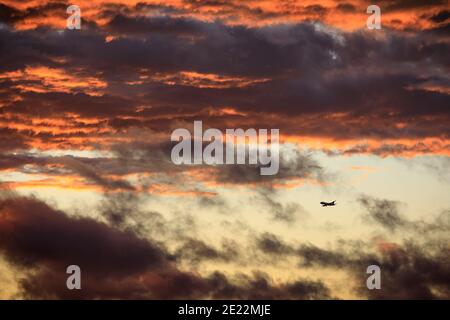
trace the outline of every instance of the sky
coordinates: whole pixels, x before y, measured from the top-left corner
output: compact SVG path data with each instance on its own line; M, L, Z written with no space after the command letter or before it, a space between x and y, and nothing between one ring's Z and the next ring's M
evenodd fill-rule
M450 35L449 30L450 8L448 0L350 0L338 1L252 0L86 1L0 0L0 299L450 299ZM280 129L280 165L277 175L261 176L258 165L175 165L171 159L171 133L178 128L193 130L194 121L202 121L204 129ZM66 285L68 265L80 266L82 290L69 290ZM74 3L81 9L81 29L68 30L66 8ZM381 8L381 29L367 28L367 7L373 3ZM381 269L381 289L369 290L366 284L370 264ZM320 201L337 201L335 207L321 207Z

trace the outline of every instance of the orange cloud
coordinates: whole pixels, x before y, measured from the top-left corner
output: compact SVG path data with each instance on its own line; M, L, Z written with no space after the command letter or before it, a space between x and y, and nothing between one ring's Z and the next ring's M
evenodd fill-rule
M0 73L0 80L7 79L15 83L15 87L25 92L28 91L42 93L55 91L56 92L67 92L82 91L89 95L100 95L103 89L107 87L107 83L99 78L74 74L72 74L63 69L51 68L44 66L30 66L22 70Z
M128 9L129 14L133 15L150 16L166 14L165 8L172 10L171 15L175 17L189 17L207 21L213 21L219 19L230 25L241 24L251 26L260 26L284 23L296 23L304 21L320 21L325 24L348 31L366 28L366 22L368 15L366 11L368 2L360 0L348 0L344 3L340 3L333 0L316 0L290 1L270 0L248 1L232 0L220 2L207 2L197 1L187 2L179 0L169 0L162 2L158 0L147 0L143 6L141 0L80 0L76 2L81 8L83 20L91 21L101 26L106 25L112 18L101 14L102 10L108 5L111 10L113 4L117 6L117 13L122 13L124 8ZM439 25L428 18L440 10L445 9L445 4L431 4L427 6L405 6L396 8L394 1L390 2L385 1L377 4L382 8L382 26L397 29L411 29L418 30ZM14 23L17 29L29 29L41 26L48 26L59 29L66 29L66 20L68 16L63 7L42 9L41 15L29 15ZM32 8L42 7L51 2L46 0L20 1L8 0L3 3L23 11ZM136 9L140 3L140 10Z

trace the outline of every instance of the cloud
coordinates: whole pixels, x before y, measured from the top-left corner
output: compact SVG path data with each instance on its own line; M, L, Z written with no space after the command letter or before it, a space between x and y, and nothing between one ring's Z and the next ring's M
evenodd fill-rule
M313 246L303 247L298 251L303 261L301 266L336 268L349 272L352 278L356 280L358 293L371 299L446 299L450 298L449 281L450 275L446 266L450 260L443 241L430 248L431 243L424 245L410 241L401 245L382 242L376 242L380 246L381 252L374 252L369 245L365 248L354 244L349 244L350 249L346 250L339 249L333 250L321 249ZM368 290L365 285L367 277L366 270L368 266L374 264L381 267L381 290Z
M439 12L430 17L430 21L431 19L433 22L440 23L447 21L450 17L450 11L447 10L443 10Z
M301 263L299 265L309 267L315 266L319 266L330 267L328 266L337 267L348 267L350 261L345 255L317 247L313 245L309 244L305 244L300 246L298 250L298 254L301 258Z
M266 254L278 256L279 255L283 256L284 255L290 254L294 252L294 249L289 245L285 243L279 238L276 235L266 232L259 236L256 240L256 246L262 251Z
M104 194L104 195L99 205L99 211L102 215L112 225L119 228L127 227L131 225L135 228L137 228L136 224L140 223L142 219L142 212L140 208L142 200L139 194L131 191L113 192L108 192L108 189ZM151 217L156 220L155 216Z
M24 135L19 134L18 130L12 129L5 127L1 128L0 129L0 150L4 152L7 151L13 151L28 148L27 139Z
M194 196L197 208L229 214L235 210L220 189L252 188L254 201L270 214L271 221L293 224L303 211L300 203L283 200L279 190L306 182L324 184L332 178L313 155L300 150L281 154L280 172L275 176L261 176L259 166L175 166L170 159L170 132L176 128L190 126L194 120L202 120L205 126L220 128L280 128L283 143L310 144L330 155L370 154L380 156L450 155L449 75L448 1L381 1L384 28L376 33L365 29L367 0L333 3L315 2L307 3L286 2L261 4L251 1L171 1L161 4L98 1L82 5L82 32L65 30L67 1L41 1L8 1L0 5L0 47L8 49L0 51L0 168L8 181L1 186L52 186L100 190L102 200L89 216L97 216L99 220L67 214L33 197L3 197L0 201L0 250L21 278L22 297L45 298L287 298L310 299L334 297L325 283L304 278L280 283L258 269L253 275L187 272L181 266L248 263L238 240L216 244L208 243L192 217L196 209L167 218L167 214L144 209L156 195ZM362 285L361 298L448 298L448 260L446 234L449 228L448 211L431 220L410 220L402 214L399 202L362 196L359 201L376 232L384 234L377 239L343 242L325 249L311 243L291 244L271 231L253 236L250 246L272 260L297 259L301 268L340 268ZM382 266L384 290L369 292L364 288L365 269L370 262ZM83 271L83 292L70 292L65 287L65 266L79 262ZM430 162L428 167L445 179L446 162ZM89 156L60 157L54 154L88 152Z
M376 299L448 299L450 296L450 290L449 285L450 275L447 266L450 261L447 250L442 247L435 248L434 252L430 252L425 248L419 245L411 244L406 244L404 248L395 249L384 257L380 265L382 269L382 280L384 285L383 289L379 291L375 290L369 293L370 297ZM440 244L445 246L444 243Z
M0 204L0 251L13 266L21 271L20 287L22 296L28 298L55 299L96 299L175 299L179 298L296 299L329 298L329 291L325 285L320 282L305 279L281 284L274 284L267 274L256 272L252 276L240 275L233 279L218 272L206 276L177 270L173 255L168 254L165 248L138 236L131 230L124 231L90 218L74 217L52 208L38 199L3 194ZM78 264L82 271L82 291L70 291L65 286L67 276L65 272L67 265ZM184 247L189 254L211 258L215 258L215 251L195 240L186 243Z
M277 174L269 176L262 176L260 173L260 169L261 165L252 165L248 164L244 165L228 165L217 168L216 173L215 171L217 181L224 183L248 184L257 183L266 184L266 186L270 186L277 180L302 179L315 179L319 181L324 180L327 176L326 172L314 158L313 155L304 150L300 150L289 146L280 145L279 160L279 170ZM246 154L248 157L248 152Z
M444 5L447 3L447 0L411 0L413 1L407 0L396 0L392 1L388 0L382 0L378 2L381 4L379 5L385 7L387 11L394 10L409 10L424 7L426 7Z
M379 199L362 195L358 200L367 212L364 216L364 219L371 221L391 232L400 231L410 233L419 233L428 236L431 234L440 235L441 232L444 232L450 228L450 216L448 211L444 211L438 215L435 216L433 221L413 220L407 219L400 211L401 204L400 202L383 199Z
M398 229L404 228L408 225L408 221L404 217L400 215L398 207L399 203L394 201L384 200L371 198L366 196L361 196L358 200L361 204L368 212L367 217L390 231L395 231Z
M284 203L276 199L277 191L272 188L264 187L257 189L258 196L262 201L263 205L268 211L271 216L273 220L282 222L290 224L295 223L297 219L299 214L304 213L304 211L302 207L299 203L291 202Z
M215 288L212 298L222 297L241 299L271 299L327 299L331 298L330 291L322 282L307 280L300 280L284 283L278 286L273 285L266 274L257 272L250 276L240 276L241 286L237 286L230 282L219 273L214 274L209 280L211 286Z
M355 6L354 5L350 3L345 2L343 3L339 3L336 7L337 10L345 12L355 12L357 10Z
M208 24L198 20L182 18L176 19L166 16L160 16L151 18L145 17L131 17L118 14L111 20L106 27L108 31L114 32L119 35L126 34L140 34L146 35L154 33L166 33L178 36L186 35L195 36L195 35L199 36L206 35Z
M424 168L428 171L432 173L441 181L446 182L450 182L450 174L448 168L450 165L450 157L417 157L411 164L413 168L416 164Z
M182 245L178 248L176 250L174 254L177 258L182 260L187 261L192 264L197 264L205 260L208 261L220 261L229 262L236 261L240 254L238 249L239 247L236 242L232 241L225 241L222 245L222 249L217 249L207 244L203 241L197 239L189 238L184 240Z
M450 228L450 211L447 210L427 221L419 220L409 220L402 216L397 202L366 197L359 200L367 211L366 217L370 217L387 232L373 236L369 239L339 240L324 248L311 243L303 243L297 244L286 242L279 236L271 233L263 233L253 238L259 253L265 256L276 256L278 261L287 258L298 258L298 267L304 270L338 270L345 272L347 276L354 285L351 289L361 297L366 297L370 299L448 299L450 295L450 273L447 266L450 261L450 257L448 253L448 232ZM366 286L366 280L369 276L366 272L368 265L378 265L381 269L381 290L369 290ZM395 238L392 234L393 229L402 231L401 241Z
M95 168L88 165L71 157L64 157L59 161L63 164L74 171L90 181L91 181L100 186L106 190L113 190L117 189L124 190L134 190L132 185L126 181L122 180L113 180L102 177Z
M167 258L163 251L147 241L138 238L132 233L122 232L90 218L69 217L64 212L53 209L46 204L34 198L15 197L2 199L0 227L1 231L1 249L14 264L30 267L36 264L49 264L60 268L71 261L93 272L108 274L130 274L150 268L155 268L162 265Z
M213 127L240 127L249 122L258 126L283 128L286 136L337 139L392 139L393 143L377 148L366 148L367 152L383 155L413 152L432 153L437 151L426 144L414 147L403 144L404 140L414 141L427 138L440 139L443 146L448 145L448 77L445 69L448 63L448 43L439 36L420 31L411 34L392 30L379 37L364 31L344 32L319 23L290 23L259 26L230 25L219 21L212 22L192 17L156 16L134 16L131 8L123 5L107 9L120 11L106 25L77 32L57 32L51 29L19 30L4 27L0 31L0 42L9 48L0 54L2 61L0 80L1 126L18 127L16 136L34 148L51 143L57 146L86 147L86 138L104 138L104 142L125 137L128 132L137 128L145 133L151 130L168 134L172 128L190 120L202 119ZM55 121L49 121L46 131L28 122L26 131L23 126L31 117L44 117L65 121L72 131L62 133ZM85 119L97 119L86 132ZM226 108L234 110L234 115L219 113ZM53 70L52 77L46 77L44 70ZM111 41L104 41L108 35L115 35Z

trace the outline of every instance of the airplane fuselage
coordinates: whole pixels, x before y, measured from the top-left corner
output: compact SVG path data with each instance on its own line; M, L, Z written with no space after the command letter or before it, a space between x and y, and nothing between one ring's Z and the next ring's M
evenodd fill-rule
M334 206L336 205L335 201L331 202L323 202L319 203L323 206L321 207Z

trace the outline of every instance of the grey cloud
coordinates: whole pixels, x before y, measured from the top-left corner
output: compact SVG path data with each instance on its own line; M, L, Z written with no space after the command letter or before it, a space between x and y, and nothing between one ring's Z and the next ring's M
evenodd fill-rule
M390 231L395 231L402 228L407 227L408 221L400 214L398 209L399 203L394 201L384 200L372 198L365 196L361 196L358 200L361 204L368 212L367 217Z

